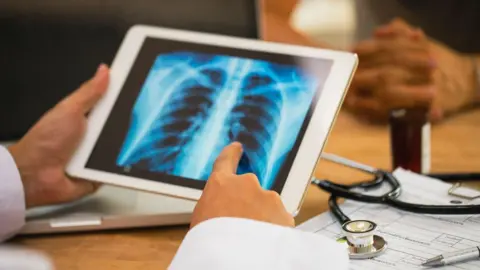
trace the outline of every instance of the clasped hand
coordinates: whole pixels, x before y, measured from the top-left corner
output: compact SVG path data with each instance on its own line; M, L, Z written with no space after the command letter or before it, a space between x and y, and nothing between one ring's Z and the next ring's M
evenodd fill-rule
M372 39L360 42L352 50L359 56L359 65L345 102L346 107L358 115L370 121L386 121L390 110L397 108L404 108L421 107L428 108L430 120L434 122L443 119L445 115L457 111L466 106L472 101L475 84L472 63L469 58L450 49L439 43L429 39L422 30L414 28L400 19L396 19L387 25L377 28Z

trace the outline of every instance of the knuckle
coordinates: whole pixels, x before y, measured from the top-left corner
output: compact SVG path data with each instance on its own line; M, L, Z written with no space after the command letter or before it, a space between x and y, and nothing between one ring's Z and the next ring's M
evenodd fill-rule
M420 31L418 35L418 40L417 40L422 49L428 50L430 46L430 41L427 35L422 31Z
M373 47L374 47L375 50L380 53L386 53L388 50L388 46L386 46L385 42L383 42L377 41L379 42L375 42Z
M382 99L386 107L390 107L391 105L397 101L397 97L395 88L393 87L389 87L385 88L384 94L382 97Z
M281 202L281 200L280 196L277 192L270 190L266 190L265 193L264 192L266 198L270 201L277 203Z
M421 59L430 60L428 59L432 58L432 54L428 51L430 50L423 50L419 53L419 57L423 58Z
M215 172L210 175L208 182L209 185L218 186L222 186L225 181L225 179L227 176L225 174L217 172Z
M434 87L429 87L434 90L425 89L424 98L423 96L424 101L429 102L427 103L432 103L438 95L438 93L435 89Z
M258 177L253 173L247 173L243 175L243 178L247 181L249 182L247 183L258 183L259 181Z
M385 71L385 69L383 69L378 73L377 77L378 75L378 80L381 85L384 86L388 84L390 80L390 76L389 76L388 72Z
M214 162L213 167L213 172L215 172L219 170L224 162L225 158L225 154L224 153L220 153Z
M426 66L428 66L430 61L431 57L428 53L424 52L420 52L422 53L414 54L410 55L409 60L410 61L420 61Z

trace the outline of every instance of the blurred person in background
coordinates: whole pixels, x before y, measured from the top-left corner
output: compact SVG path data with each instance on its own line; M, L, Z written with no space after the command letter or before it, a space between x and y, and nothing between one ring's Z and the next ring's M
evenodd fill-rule
M388 119L389 111L394 108L427 107L429 111L429 117L432 122L440 121L451 115L473 107L480 102L479 68L480 64L480 40L475 31L480 25L480 1L470 0L355 0L356 24L355 41L350 50L358 54L359 65L345 101L345 107L360 118L370 121L383 122ZM326 43L317 43L301 33L295 34L292 26L286 36L289 40L295 35L298 44L336 49ZM300 0L283 0L283 16L275 19L289 24L291 15ZM278 34L267 33L266 39L283 42L286 38ZM277 25L283 24L277 21Z

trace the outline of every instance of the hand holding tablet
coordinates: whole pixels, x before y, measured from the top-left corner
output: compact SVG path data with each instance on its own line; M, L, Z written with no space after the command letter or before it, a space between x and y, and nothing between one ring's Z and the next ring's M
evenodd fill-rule
M129 31L111 67L111 82L107 94L90 114L86 136L66 171L73 176L100 182L194 200L198 199L212 171L215 160L224 147L235 141L243 144L243 153L237 169L237 174L254 173L263 189L277 191L289 213L295 213L300 206L322 150L344 97L358 60L354 54L202 33L144 26L136 26Z

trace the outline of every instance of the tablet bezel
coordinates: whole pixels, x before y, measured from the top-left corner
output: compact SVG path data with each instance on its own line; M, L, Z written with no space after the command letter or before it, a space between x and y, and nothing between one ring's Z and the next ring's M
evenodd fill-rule
M177 197L192 200L198 200L203 190L159 182L87 168L85 166L125 82L146 38L153 38L164 39L227 47L265 52L285 54L294 56L324 59L332 60L330 74L326 79L320 97L317 101L306 130L280 195L283 202L288 212L295 213L299 210L314 172L320 156L336 118L357 65L357 56L352 53L277 43L234 37L142 25L132 26L126 35L111 66L110 79L110 84L105 95L90 113L86 133L78 148L67 167L67 173L71 176L92 181Z

